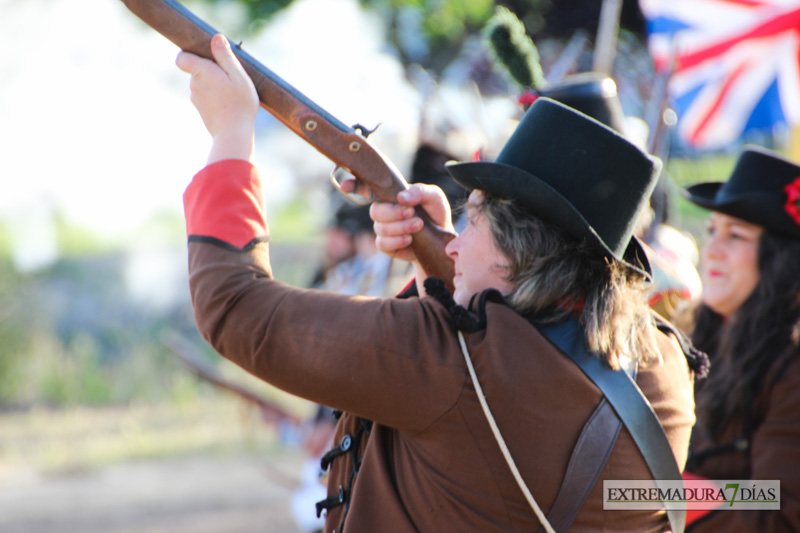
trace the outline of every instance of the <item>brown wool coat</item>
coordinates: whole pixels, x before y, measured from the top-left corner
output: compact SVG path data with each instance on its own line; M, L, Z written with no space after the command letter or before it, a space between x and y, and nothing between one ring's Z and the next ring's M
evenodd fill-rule
M693 473L711 479L724 480L729 479L780 480L781 510L767 510L715 511L693 524L687 530L693 533L706 532L768 532L772 533L800 531L800 359L795 357L772 388L763 393L768 399L765 418L751 437L751 448L746 452L733 452L710 457L699 467L694 469ZM697 451L733 441L743 434L744 419L740 417L733 420L726 426L719 437L712 441L698 425L690 449Z
M194 242L189 244L190 282L198 328L219 353L260 378L295 395L351 413L341 419L334 442L354 433L355 415L375 421L368 439L362 445L363 463L351 487L352 457L348 454L333 461L328 494L352 488L345 532L487 532L536 531L539 525L510 472L487 423L467 371L449 312L433 298L375 299L293 288L272 279L266 242L247 252L230 251L214 244ZM546 514L561 484L570 454L584 424L602 397L598 389L568 359L543 338L531 324L503 304L489 302L485 309L486 329L465 335L472 360L497 423L529 489ZM640 365L637 381L663 425L680 467L684 466L694 414L692 374L675 339L659 334L661 360ZM600 479L569 531L661 531L667 524L664 512L603 511ZM649 471L627 431L623 429L601 477L605 479L650 479ZM344 505L331 509L325 531L340 531Z

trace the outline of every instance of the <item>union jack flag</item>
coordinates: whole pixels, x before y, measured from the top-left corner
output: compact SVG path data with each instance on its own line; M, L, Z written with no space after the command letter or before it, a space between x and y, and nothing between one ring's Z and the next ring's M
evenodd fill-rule
M658 70L673 68L669 84L669 94L678 115L677 131L680 141L699 149L719 149L734 143L750 130L772 130L779 125L800 126L800 0L639 0L641 10L648 22L648 47Z

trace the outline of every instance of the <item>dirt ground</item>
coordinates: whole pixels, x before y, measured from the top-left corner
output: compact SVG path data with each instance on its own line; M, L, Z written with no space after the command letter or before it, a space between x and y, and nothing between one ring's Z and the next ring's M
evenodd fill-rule
M0 533L229 533L249 532L301 533L291 515L290 500L303 479L304 467L309 460L291 429L262 421L259 412L232 396L216 395L177 406L172 403L93 408L79 407L58 410L34 409L17 412L0 412ZM313 500L308 505L313 520Z
M94 470L44 475L29 471L6 472L0 483L0 532L9 533L220 533L256 532L298 533L288 507L304 456L288 451L267 460L248 456L172 458L121 463Z

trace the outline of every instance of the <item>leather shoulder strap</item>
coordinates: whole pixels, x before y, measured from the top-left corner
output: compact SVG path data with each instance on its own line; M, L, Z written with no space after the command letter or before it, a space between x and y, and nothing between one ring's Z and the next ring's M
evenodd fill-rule
M567 531L578 514L605 466L616 442L622 423L607 400L603 398L585 425L572 452L562 484L555 500L547 515L548 520L555 531Z
M681 473L663 429L649 402L629 375L623 371L615 371L603 364L598 355L589 353L586 348L584 331L577 319L572 318L553 324L536 324L537 329L555 346L577 364L602 392L628 430L645 460L657 486L665 488L660 486L662 481L682 481ZM685 526L686 510L666 509L673 533L683 533Z

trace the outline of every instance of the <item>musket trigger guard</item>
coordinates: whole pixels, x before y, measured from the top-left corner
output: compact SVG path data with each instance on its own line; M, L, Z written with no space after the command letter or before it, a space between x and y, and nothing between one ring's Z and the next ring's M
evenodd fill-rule
M330 173L330 180L336 190L344 196L349 201L357 205L369 205L377 199L370 189L370 196L368 197L353 193L349 193L344 191L336 177L336 173L339 169L348 170L344 167L336 165ZM359 182L358 178L354 176L355 182Z

